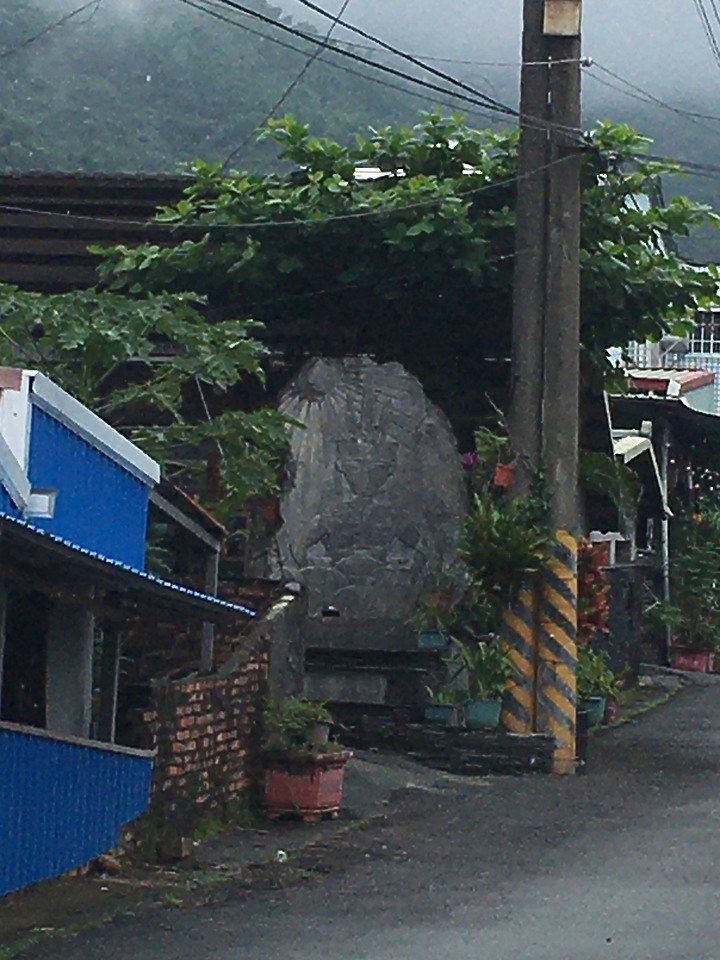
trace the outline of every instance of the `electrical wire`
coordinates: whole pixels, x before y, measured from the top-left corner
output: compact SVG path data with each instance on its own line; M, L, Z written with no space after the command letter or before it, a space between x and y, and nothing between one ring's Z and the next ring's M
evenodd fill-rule
M585 74L597 84L643 104L659 107L675 114L683 116L695 126L713 135L720 135L720 128L712 126L697 117L694 112L686 110L660 100L652 95L645 95L641 92L626 88L594 73L590 72ZM715 117L711 115L703 115L709 120L715 120L720 121L720 117Z
M95 8L86 22L93 18L104 0L89 0L79 7L69 12L57 20L50 23L33 35L20 42L14 46L0 51L0 60L19 52L36 42L52 31L62 26L91 7Z
M626 95L659 106L676 114L693 118L720 122L720 115L711 114L680 107L666 101L628 80L597 61L592 60L587 62L588 69L586 75L590 76L597 80L593 75L592 68L596 68L603 73L611 77L628 89ZM606 85L620 92L624 92L621 87L606 83Z
M247 145L253 138L256 130L263 127L275 114L302 81L312 65L327 47L331 37L342 16L348 7L350 0L343 0L341 8L324 36L310 55L295 78L287 85L283 92L260 122L256 124L240 144L229 153L222 164L222 171L226 170L229 164Z
M323 65L374 84L383 88L394 90L427 103L432 103L437 106L444 106L455 111L459 110L458 103L427 95L403 85L395 83L353 68L344 63L337 62L321 55L318 59ZM243 30L251 35L256 36L280 47L307 57L307 50L291 44L283 40L239 22L195 0L177 0L185 5L220 21ZM469 116L477 117L494 120L494 115L489 111L463 103L462 111ZM203 0L207 4L211 4L214 0ZM453 91L448 91L449 96L454 97ZM317 43L317 37L310 42Z
M249 309L266 307L299 300L310 299L341 292L375 286L380 287L404 280L417 279L418 275L416 271L411 273L387 275L353 283L348 283L320 289L259 301L250 301L248 305ZM483 263L492 264L510 260L530 252L530 247L522 250L487 258ZM426 273L419 279L427 279Z
M712 11L719 26L720 24L720 10L718 6L717 0L710 0Z
M380 207L373 209L309 219L261 220L230 224L202 224L165 223L155 220L140 221L115 217L99 217L4 204L0 204L0 211L37 216L59 218L66 222L80 222L108 224L183 231L191 231L204 234L214 231L225 232L236 230L252 231L256 229L309 226L323 226L330 223L393 215L411 210L440 206L451 198L437 197L432 199L390 207ZM509 186L521 180L530 178L543 171L576 159L575 154L567 154L526 173L483 184L461 193L460 198L472 197L491 190Z
M385 64L381 64L333 44L328 44L326 49L340 56L345 57L380 71L411 82L426 89L449 95L455 99L470 103L476 106L481 106L488 110L511 115L509 108L499 111L493 104L491 98L486 98L480 93L473 98L403 72ZM228 8L306 41L314 45L318 44L318 37L274 19L239 3L234 0L213 0L213 5ZM178 0L182 3L188 4L188 0ZM243 24L237 23L238 27L242 28Z
M495 99L481 93L471 86L447 73L431 66L412 54L408 53L352 24L341 19L342 13L333 21L352 33L372 42L379 48L388 52L441 79L454 85L463 90L476 96L482 96L497 108L514 116L519 116L519 111ZM300 4L325 18L333 19L333 15L311 0L297 0Z
M527 126L533 126L539 129L554 129L581 138L583 133L578 129L546 121L536 117L522 116L514 109L472 88L475 99L463 93L456 92L398 70L386 64L382 64L338 46L333 43L326 48L339 55L362 63L382 72L396 76L422 87L448 95L455 99L485 108L490 111L507 116L519 117ZM317 43L317 37L251 9L233 0L211 0L214 4L236 11L268 24L273 27L299 37L312 43ZM183 3L189 3L189 0L178 0Z
M712 24L703 0L693 0L698 15L712 53L717 65L720 67L720 47L714 32Z
M376 70L405 80L421 88L440 93L462 103L462 109L467 111L467 103L475 107L474 113L483 116L491 116L493 112L498 113L497 109L462 93L453 91L403 72L384 64L378 63L339 47L335 43L326 45L325 52L330 52L371 67ZM309 34L236 3L231 3L227 0L210 0L213 4L231 8L269 25L299 38L313 45L318 43L317 35ZM177 0L182 4L205 13L217 19L221 19L219 14L195 0ZM226 22L240 29L247 30L246 25L230 18L222 18ZM355 71L356 75L368 80L378 81L368 74ZM551 125L538 119L536 125L544 129ZM333 62L323 57L322 62L331 67L339 66ZM457 111L458 102L451 106ZM412 92L403 87L399 87L405 92ZM425 100L431 100L429 96L425 94ZM571 131L578 135L580 131Z

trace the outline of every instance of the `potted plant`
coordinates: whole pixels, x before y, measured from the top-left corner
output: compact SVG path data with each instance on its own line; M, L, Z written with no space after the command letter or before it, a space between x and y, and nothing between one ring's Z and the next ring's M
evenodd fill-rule
M422 596L420 603L411 623L417 634L419 650L443 650L447 647L448 641L446 626L453 608L455 587L449 572L443 571L432 576Z
M267 816L272 819L289 814L299 815L305 820L314 820L324 815L337 816L342 798L345 765L353 754L338 743L329 739L332 716L324 704L298 697L288 697L270 705L265 712L265 803Z
M585 644L578 647L577 684L577 694L579 709L587 710L589 726L597 726L603 722L607 706L608 698L616 698L619 688L620 680L607 664L607 655L604 651L596 652L589 645Z
M430 700L424 704L423 713L425 721L438 726L453 727L458 725L458 711L459 691L451 688L436 689L425 687Z
M500 719L502 694L512 672L512 664L509 651L499 637L491 635L485 638L456 642L455 660L466 679L468 698L464 701L463 708L466 726L471 729L478 729L497 726Z
M673 638L672 665L679 669L706 672L712 670L714 652L720 641L720 513L707 509L704 513L685 521L679 532L679 543L672 553L670 575L670 600L656 601L646 611L652 621L670 632Z

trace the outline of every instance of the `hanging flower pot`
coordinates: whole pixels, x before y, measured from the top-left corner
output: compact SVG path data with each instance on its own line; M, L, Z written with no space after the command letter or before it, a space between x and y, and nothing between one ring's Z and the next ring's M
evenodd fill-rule
M494 480L495 487L509 488L514 484L516 472L516 468L514 464L504 464L500 463L495 467Z

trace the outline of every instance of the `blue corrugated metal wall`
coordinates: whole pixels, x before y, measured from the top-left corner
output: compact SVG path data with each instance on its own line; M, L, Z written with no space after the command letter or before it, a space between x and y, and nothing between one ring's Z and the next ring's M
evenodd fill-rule
M0 725L0 896L40 880L57 876L117 846L122 827L148 809L152 768L152 757L108 749L101 746L58 740L25 730Z
M149 489L145 484L43 411L33 407L29 462L29 477L34 488L58 489L54 519L33 519L32 523L80 546L139 569L144 569Z
M11 516L17 519L20 515L20 512L1 483L0 484L0 512Z

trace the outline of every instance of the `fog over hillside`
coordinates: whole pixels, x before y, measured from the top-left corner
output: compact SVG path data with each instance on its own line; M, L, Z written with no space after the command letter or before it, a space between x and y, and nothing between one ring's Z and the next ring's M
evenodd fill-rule
M0 169L113 170L175 170L180 162L197 157L220 161L241 144L236 164L262 170L273 162L268 147L256 147L251 133L293 84L315 46L233 12L213 0L192 0L204 9L192 9L178 0L99 0L57 28L47 29L55 20L83 5L83 0L1 0L0 77L5 95L0 100ZM584 70L584 124L588 128L601 117L631 123L656 140L656 151L693 161L719 162L720 120L692 118L648 101L638 87L682 110L720 115L720 72L692 0L584 0L584 53L598 65ZM513 106L518 98L522 0L349 0L344 19L416 55L458 61L435 64ZM345 141L371 124L411 123L419 110L434 105L439 95L412 96L337 69L319 58L283 100L277 112L290 112L311 123L314 130ZM263 14L324 34L330 24L296 0L244 0ZM720 208L720 178L683 181L681 189ZM375 50L357 51L412 73L416 69ZM338 26L332 39L369 44ZM631 84L627 88L598 68L610 68ZM334 15L342 6L341 0L319 0ZM212 13L233 17L233 26L214 19ZM489 121L468 111L469 119L479 125ZM361 75L372 71L370 67L355 65ZM296 46L293 51L266 37ZM720 15L713 27L720 39Z

